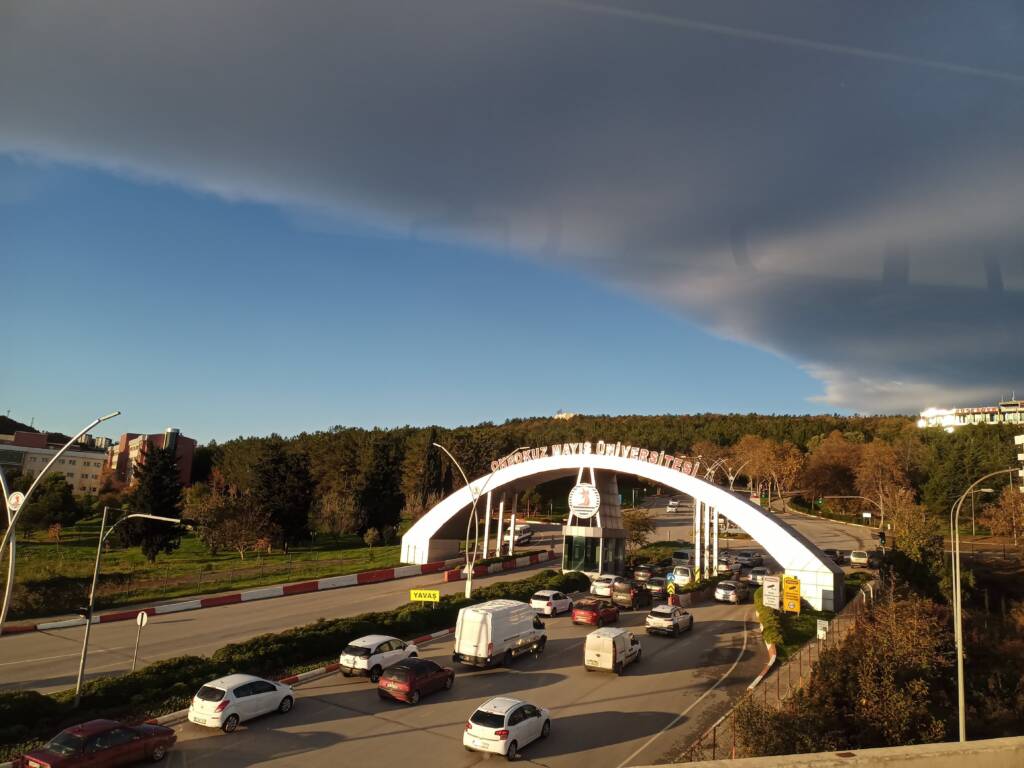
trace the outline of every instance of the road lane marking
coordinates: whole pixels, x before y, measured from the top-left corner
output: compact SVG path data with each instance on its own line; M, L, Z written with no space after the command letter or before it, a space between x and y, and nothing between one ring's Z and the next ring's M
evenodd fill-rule
M640 747L619 764L617 768L624 768L668 730L673 727L706 697L718 687L734 670L744 655L747 646L748 632L747 625L749 620L744 617L744 628L742 648L731 666L712 686L705 690L703 694L677 715L672 721L651 737Z

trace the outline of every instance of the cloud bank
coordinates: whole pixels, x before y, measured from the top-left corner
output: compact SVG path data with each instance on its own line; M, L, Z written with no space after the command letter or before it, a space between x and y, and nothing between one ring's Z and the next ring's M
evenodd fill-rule
M224 196L321 211L425 237L449 237L491 245L581 270L670 307L724 336L771 349L801 364L823 383L823 403L865 411L915 411L928 405L986 403L1024 385L1020 321L1024 314L1024 219L1019 212L1024 176L1024 21L1016 3L836 2L582 2L550 0L305 2L56 2L22 0L0 9L0 152L49 158L176 184Z

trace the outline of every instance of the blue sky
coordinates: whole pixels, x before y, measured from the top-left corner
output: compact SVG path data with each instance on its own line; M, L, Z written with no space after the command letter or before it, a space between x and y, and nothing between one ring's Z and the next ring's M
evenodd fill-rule
M553 413L560 408L589 413L677 413L711 411L803 412L820 409L806 400L821 388L795 365L766 352L714 337L671 312L603 286L577 273L501 253L364 228L269 205L238 203L168 185L135 181L102 172L8 157L0 161L0 253L7 286L3 345L9 365L1 408L20 420L67 433L104 411L123 410L104 432L157 431L172 424L203 441L276 431L285 434L340 425L461 424Z
M580 0L572 2L433 0L427 13L418 0L306 0L300 6L242 1L17 0L0 7L0 246L7 308L2 410L66 432L95 412L125 410L113 431L179 427L200 438L324 428L335 424L468 423L567 410L616 413L713 411L911 413L927 408L989 404L1024 388L1024 254L1020 193L1024 161L1024 16L1014 2L781 0Z

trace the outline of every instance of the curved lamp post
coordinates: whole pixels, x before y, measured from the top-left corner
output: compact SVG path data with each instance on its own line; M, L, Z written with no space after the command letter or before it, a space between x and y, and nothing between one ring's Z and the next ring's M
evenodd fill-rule
M479 522L476 512L478 502L494 474L493 471L488 477L486 482L478 491L470 482L462 467L449 450L435 441L434 446L443 451L458 469L471 493L473 499L471 508L470 517L467 521L465 547L467 563L465 597L471 597L473 571L479 548ZM471 524L474 525L474 546L470 557L469 534ZM520 450L524 450L528 447L521 447L513 450L507 455L511 455ZM499 549L501 543L499 530Z
M957 663L958 715L959 741L966 742L965 697L963 657L962 606L960 558L959 519L961 507L966 497L971 494L977 486L986 480L1004 474L1012 474L1018 470L1011 468L997 471L987 474L973 482L958 499L951 508L950 521L950 532L952 545L951 560L953 575L953 595L954 623Z
M121 510L104 507L94 566L94 570L85 619L85 629L76 686L74 702L73 706L77 708L80 702L82 684L83 680L94 605L94 600L99 568L103 545L119 524L131 519L146 519L178 524L183 523L180 519L142 513L131 513L124 516L107 529L106 524L108 512Z
M4 505L7 511L8 525L0 545L0 558L10 542L10 555L8 577L2 608L0 608L0 635L7 615L14 582L15 543L14 538L15 525L20 515L40 481L57 459L67 451L72 444L94 427L102 422L120 415L120 411L115 411L104 416L96 418L69 440L51 459L35 478L26 493L18 509L12 511L10 507L9 496L3 474L0 469L0 476L4 497Z

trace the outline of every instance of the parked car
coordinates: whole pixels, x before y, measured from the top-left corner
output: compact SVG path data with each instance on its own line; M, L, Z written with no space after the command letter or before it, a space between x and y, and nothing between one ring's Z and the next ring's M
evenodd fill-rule
M678 565L673 567L671 573L671 579L677 586L683 586L690 583L694 580L693 567L684 565Z
M743 582L737 581L727 580L719 583L716 588L714 595L715 599L724 602L739 603L746 599L748 595L748 588Z
M693 615L679 606L661 605L653 608L646 618L645 625L648 634L666 634L676 636L682 631L693 630Z
M652 600L663 600L667 598L668 594L667 590L668 584L667 578L663 577L653 577L647 581L645 585L651 593Z
M622 608L633 610L640 607L646 607L652 605L653 601L651 593L644 583L633 581L628 581L621 583L616 583L613 588L611 599L613 603Z
M843 554L840 550L828 548L823 550L824 554L829 557L837 564L843 564L844 560Z
M478 751L505 755L509 761L515 759L519 749L538 739L546 738L550 733L551 719L549 710L509 697L495 697L481 704L467 721L463 736L463 746L469 751Z
M719 574L739 574L741 570L741 565L730 557L726 555L720 555L717 563L716 572Z
M671 558L673 566L682 565L691 566L693 565L694 555L692 550L686 549L682 549L674 551Z
M576 602L573 608L572 618L573 624L591 624L601 627L605 624L618 622L620 609L609 600L585 599Z
M531 597L530 604L533 609L537 612L545 615L552 616L572 610L573 602L570 598L563 593L553 590L540 590Z
M155 762L162 761L177 739L173 729L162 726L146 724L131 726L112 720L96 719L65 729L45 744L22 755L21 761L13 763L28 768L76 768L80 766L109 766L126 765L147 760Z
M645 582L657 574L657 569L651 564L642 564L633 569L633 580L637 582Z
M344 648L339 658L341 675L348 677L354 675L368 676L373 683L377 683L384 670L404 659L418 656L418 647L397 638L385 635L368 635L353 641Z
M603 597L611 597L613 586L617 583L624 583L628 581L625 577L610 575L600 575L592 581L590 589L591 594Z
M751 551L740 551L734 560L740 565L744 567L750 567L761 566L763 563L763 556L759 553Z
M193 698L188 711L188 720L197 725L220 728L227 733L233 732L239 723L271 712L286 713L292 709L295 695L291 686L245 674L232 674L212 681L202 686Z
M430 660L418 658L409 658L394 665L385 671L378 682L378 693L381 699L393 699L415 705L420 701L421 697L438 691L450 689L454 682L454 671L450 668L441 666Z
M632 631L620 628L605 627L595 630L586 637L584 651L584 666L587 671L600 670L611 671L621 675L627 665L640 660L642 653L642 646Z
M514 600L498 599L461 609L457 617L453 661L475 666L509 665L517 657L526 653L538 653L543 651L547 637L533 607L529 604Z
M766 577L770 575L770 572L768 568L763 566L758 566L751 569L749 573L749 579L750 583L761 585Z
M867 551L861 550L853 550L850 552L849 561L851 566L855 568L860 567L868 567L869 561L869 556Z
M669 511L675 511L679 509L681 505L681 500L674 498L668 500L666 509Z

